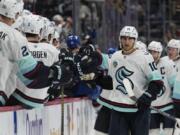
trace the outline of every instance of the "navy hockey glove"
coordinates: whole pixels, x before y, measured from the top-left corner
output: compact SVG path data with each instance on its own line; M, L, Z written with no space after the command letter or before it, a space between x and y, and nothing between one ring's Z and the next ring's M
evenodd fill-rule
M81 47L79 51L79 54L84 55L89 55L87 56L92 55L90 54L96 51L94 46L91 44L89 44L89 45Z
M149 83L148 90L145 92L144 93L138 100L137 103L138 107L141 111L141 109L146 109L150 107L152 101L156 99L157 95L159 94L163 87L163 82L160 80L154 80L156 81L152 81Z
M49 76L52 77L52 83L55 84L62 85L62 86L70 84L73 80L73 73L70 68L69 64L66 64L66 63L59 65L61 64L58 63L54 64L51 68L52 72L53 73Z
M64 48L63 47L60 51L59 58L60 63L62 64L67 63L65 64L69 64L70 68L74 68L74 60L72 52L71 52L68 50Z
M49 95L49 100L52 100L60 96L61 92L60 88L61 90L61 86L60 85L53 82L52 83L47 92Z
M153 80L155 81L151 81L149 84L147 92L151 94L152 96L152 100L154 100L158 97L157 96L163 88L164 86L163 82L160 80Z
M152 100L152 95L150 93L146 92L144 92L144 95L143 93L137 101L137 105L139 110L144 110L149 108L151 104Z
M93 73L97 72L97 68L102 62L102 58L101 54L97 53L99 52L94 52L90 55L85 55L81 57L79 61L76 61L77 68L80 75L82 74L86 74Z

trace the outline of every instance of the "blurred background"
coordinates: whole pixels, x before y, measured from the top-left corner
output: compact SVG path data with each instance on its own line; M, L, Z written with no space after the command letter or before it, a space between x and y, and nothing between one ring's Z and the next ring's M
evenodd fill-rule
M172 38L178 38L180 35L180 0L24 0L25 5L25 9L29 10L36 14L39 14L48 18L51 20L58 21L61 23L65 23L65 27L64 31L61 31L61 41L65 38L67 33L73 33L81 36L82 40L87 39L89 35L93 43L98 45L102 50L106 50L110 47L117 47L119 43L118 42L118 38L120 29L125 25L134 25L137 29L139 33L139 40L148 43L153 40L160 41L166 46L166 43ZM59 15L63 18L58 18L57 15Z

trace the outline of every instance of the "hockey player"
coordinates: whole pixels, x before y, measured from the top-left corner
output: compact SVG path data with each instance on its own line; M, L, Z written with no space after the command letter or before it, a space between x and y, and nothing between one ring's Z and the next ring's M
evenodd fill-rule
M59 60L59 52L53 45L46 43L40 43L40 37L42 26L43 28L42 22L39 18L41 17L37 15L27 15L29 16L24 16L23 19L22 27L21 29L24 33L28 41L28 47L32 55L37 61L41 61L42 62L47 66L51 66ZM47 91L49 87L44 88L40 89L30 89L25 86L22 82L17 79L17 88L10 98L12 98L8 103L8 105L14 105L16 104L15 100L16 101L24 106L24 107L29 108L38 107L43 106L43 103L47 100L46 97L48 96ZM15 101L12 100L14 99Z
M119 40L122 47L122 51L118 51L113 54L110 62L109 73L113 80L113 91L110 97L111 101L110 103L113 110L111 113L111 117L109 131L109 135L127 135L130 133L134 135L149 135L149 122L150 111L149 107L152 101L156 99L157 94L159 93L163 86L163 82L161 81L162 77L158 71L153 59L153 58L149 53L141 51L142 50L137 50L135 46L135 42L137 41L138 35L136 28L132 26L124 26L120 32ZM131 83L135 96L138 98L137 103L129 97L124 86L122 82L124 78L127 78Z
M172 96L175 109L175 116L179 118L180 118L180 41L178 40L173 39L169 41L168 46L168 55L172 57L174 62L175 62L177 73L176 79L175 80L173 92Z
M176 39L172 39L168 42L167 49L167 54L170 59L174 61L174 62L176 66L179 62L180 64L180 41ZM179 69L180 71L180 69L176 67L177 72Z
M160 72L162 76L162 79L164 83L164 86L160 93L158 95L156 100L152 102L152 106L153 106L172 115L173 115L173 104L171 96L172 95L172 91L171 89L173 88L175 76L176 76L176 72L174 66L174 62L167 57L167 56L160 58L163 50L163 48L160 42L152 41L148 46L148 50L152 55L157 66L157 68ZM152 111L151 117L150 128L150 135L166 134L169 135L173 133L174 123L173 121L157 113Z
M16 78L18 76L20 79L20 76L29 80L29 81L24 82L28 87L35 88L40 88L45 87L51 85L52 81L54 83L59 83L71 81L72 73L70 76L69 68L66 67L62 65L57 65L57 64L50 67L45 66L42 62L38 62L33 58L28 49L27 44L27 40L22 35L22 34L12 28L11 27L11 26L14 22L18 14L16 6L18 5L16 0L3 0L1 1L0 2L0 28L1 26L0 35L0 59L1 63L0 68L0 106L5 105L8 98L11 93L13 92L16 85ZM16 76L17 71L18 73L20 73Z
M137 41L136 44L136 48L143 51L147 51L147 45L141 41Z

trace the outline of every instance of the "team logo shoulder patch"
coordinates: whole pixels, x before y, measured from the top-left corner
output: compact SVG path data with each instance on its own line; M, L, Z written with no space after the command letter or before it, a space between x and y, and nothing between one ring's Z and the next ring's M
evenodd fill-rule
M129 70L124 66L120 67L116 72L115 77L117 81L119 84L116 88L118 90L124 94L127 95L127 92L123 84L124 77L125 78L127 78L131 83L133 89L134 87L134 86L132 82L129 78L134 72Z
M113 66L114 68L117 67L118 63L117 61L113 61Z

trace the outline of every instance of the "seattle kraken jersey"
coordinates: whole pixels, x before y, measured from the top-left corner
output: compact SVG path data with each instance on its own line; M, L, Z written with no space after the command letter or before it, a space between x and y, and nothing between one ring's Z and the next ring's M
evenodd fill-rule
M180 58L174 61L176 70L178 73L180 70L180 65L179 67L180 63Z
M41 61L47 66L50 66L54 63L58 61L58 58L59 52L53 45L46 43L34 43L28 42L28 47L32 55L36 60Z
M127 94L127 92L123 84L123 79L126 78L131 82L132 88L136 97L138 98L139 97L143 94L146 89L147 91L148 84L150 81L157 80L161 80L162 78L154 62L153 58L149 53L138 50L137 50L132 53L128 55L123 55L121 50L113 54L110 62L109 73L113 79L113 91L110 96L111 101L111 105L113 105L112 109L122 112L136 112L137 110L136 104L135 101L131 100Z
M178 70L174 85L173 93L172 97L175 101L180 102L180 70L179 70ZM179 69L180 69L180 62L176 64L176 67Z
M47 91L49 87L44 88L40 89L32 89L28 88L19 80L17 80L17 90L13 94L14 97L21 102L31 107L40 107L44 104L41 103L45 102L43 100L48 96ZM32 43L28 42L28 47L34 58L38 61L40 61L44 63L44 65L51 66L56 62L58 61L59 51L52 45L45 43ZM28 79L24 78L25 80L28 81Z
M174 84L176 73L176 71L174 67L174 62L171 60L166 56L167 57L160 58L159 63L158 61L157 67L160 72L162 76L162 81L163 79L164 86L160 93L158 95L156 100L152 102L152 106L156 106L155 107L162 110L163 111L165 111L173 108L171 94L172 96L172 89Z
M12 93L14 89L12 91L9 89L7 90L8 87L11 87L12 90L11 84L14 85L15 80L13 80L17 77L13 77L16 75L17 71L19 71L23 74L24 74L30 71L37 65L37 61L32 57L27 48L27 39L24 37L23 37L21 33L14 29L4 23L0 22L0 57L1 62L0 67L0 103L4 104L8 96ZM9 81L12 80L12 82Z

